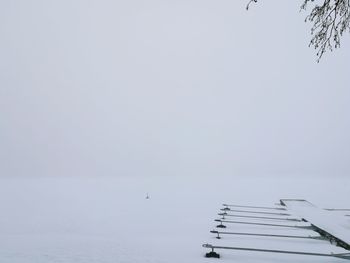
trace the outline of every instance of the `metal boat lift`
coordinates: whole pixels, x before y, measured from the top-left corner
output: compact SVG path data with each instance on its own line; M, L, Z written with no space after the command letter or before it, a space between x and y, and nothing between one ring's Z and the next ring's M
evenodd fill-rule
M316 234L309 235L293 234L257 233L238 231L228 231L212 230L211 233L216 234L216 239L221 239L223 235L286 239L303 240L311 240L323 242L330 242L331 244L345 249L345 253L325 253L287 250L283 249L270 249L250 247L231 246L227 246L208 244L203 244L203 247L211 250L205 256L211 258L220 258L220 255L215 251L220 250L236 250L256 252L276 253L339 258L343 259L350 260L350 233L344 234L348 229L333 224L329 224L327 220L323 220L322 218L335 211L349 212L349 209L331 209L333 208L322 209L318 208L304 199L281 199L277 207L241 205L231 204L223 204L222 212L217 214L223 217L214 221L221 223L215 227L223 229L227 227L226 224L238 224L250 226L258 226L278 229L286 228L312 231ZM249 220L259 221L255 222L236 220L227 220L227 217L239 218ZM276 224L270 221L283 221L290 224ZM345 216L349 216L344 214L344 220L348 220ZM271 210L276 210L276 212L271 212Z

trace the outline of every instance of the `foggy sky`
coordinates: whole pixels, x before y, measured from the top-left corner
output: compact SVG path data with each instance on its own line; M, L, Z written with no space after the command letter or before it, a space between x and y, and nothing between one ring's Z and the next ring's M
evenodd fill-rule
M262 1L245 11L247 1L181 0L132 0L128 1L96 0L24 1L0 1L0 176L33 176L93 175L136 176L162 175L166 176L187 175L293 174L346 175L350 172L349 70L350 66L350 43L348 34L342 41L341 49L326 54L318 65L314 49L308 48L310 25L303 22L307 12L299 12L300 1Z

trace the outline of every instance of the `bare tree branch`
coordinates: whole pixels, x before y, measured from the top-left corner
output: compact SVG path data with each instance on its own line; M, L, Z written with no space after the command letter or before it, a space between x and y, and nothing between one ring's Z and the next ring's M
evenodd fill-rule
M256 3L258 1L256 0L249 0L248 5L247 3L246 9L248 10L250 5L252 2Z
M310 13L304 20L313 23L311 30L312 37L309 46L313 46L317 51L318 62L322 58L323 54L328 50L332 51L335 47L336 48L340 47L340 40L343 33L350 29L349 25L350 23L350 0L323 0L323 3L321 5L315 4ZM308 5L315 0L304 0L304 3L302 4L301 9L306 10Z
M301 10L306 10L309 5L313 4L310 14L306 16L305 21L313 24L311 30L312 37L308 46L313 46L317 51L317 61L319 62L322 57L327 50L331 51L336 48L340 48L340 40L342 36L347 30L350 32L350 0L321 0L317 1L313 0L304 0L301 6ZM250 0L247 6L247 10L252 2L257 2L257 0Z

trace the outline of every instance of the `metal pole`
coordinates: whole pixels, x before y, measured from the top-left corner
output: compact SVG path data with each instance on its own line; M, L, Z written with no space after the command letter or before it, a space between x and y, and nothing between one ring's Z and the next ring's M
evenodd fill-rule
M278 213L266 212L254 211L242 210L238 210L227 208L223 208L225 209L219 209L222 211L228 211L244 213L262 214L271 215L276 215L287 216L291 216L290 214L284 213Z
M221 225L224 221L226 223L241 224L256 225L265 226L282 227L293 228L308 229L312 230L314 229L311 225L309 226L301 226L293 225L295 226L289 225L272 224L262 223L254 223L250 222L236 221L225 220L219 219L215 219L216 222L221 222Z
M350 211L350 209L336 209L330 208L326 208L323 210L332 211Z
M237 247L218 246L214 246L209 244L204 244L202 245L204 248L217 249L224 249L235 250L252 251L259 252L278 253L289 254L302 255L315 256L334 257L346 259L350 260L350 253L342 253L336 254L330 253L332 254L320 253L309 252L293 251L282 250L264 249L253 248Z
M241 215L237 215L227 214L226 212L224 213L218 213L218 215L232 217L250 218L257 219L261 219L276 220L289 221L302 222L302 220L301 219L289 218L285 218L269 217L252 216Z
M288 235L282 235L270 234L252 233L233 232L222 232L214 230L211 231L211 233L218 234L219 237L219 234L234 235L251 236L253 236L269 237L284 238L288 238L303 239L307 239L322 240L326 240L324 237L320 236L306 236Z
M265 209L270 210L287 210L284 208L272 207L256 206L251 206L241 205L227 204L223 204L223 206L230 207L234 207L249 208Z

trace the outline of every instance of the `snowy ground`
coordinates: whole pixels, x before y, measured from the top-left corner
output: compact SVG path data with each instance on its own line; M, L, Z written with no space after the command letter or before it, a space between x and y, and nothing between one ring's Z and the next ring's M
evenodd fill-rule
M270 240L259 238L227 237L218 241L209 231L215 228L215 219L222 203L233 203L263 205L272 205L281 198L304 198L321 207L350 208L350 179L343 177L289 177L253 176L225 178L221 177L147 177L136 177L132 178L120 177L89 177L77 176L56 178L0 178L0 263L7 263L75 262L98 263L121 262L129 263L192 262L299 262L348 262L340 259L225 251L221 251L222 259L208 259L203 257L207 250L201 247L203 243L250 246L254 245L269 248L284 248L305 250L311 248L321 252L342 251L319 241L301 241ZM236 230L248 230L244 227L235 226ZM144 199L148 191L151 199ZM347 225L350 226L350 216Z

